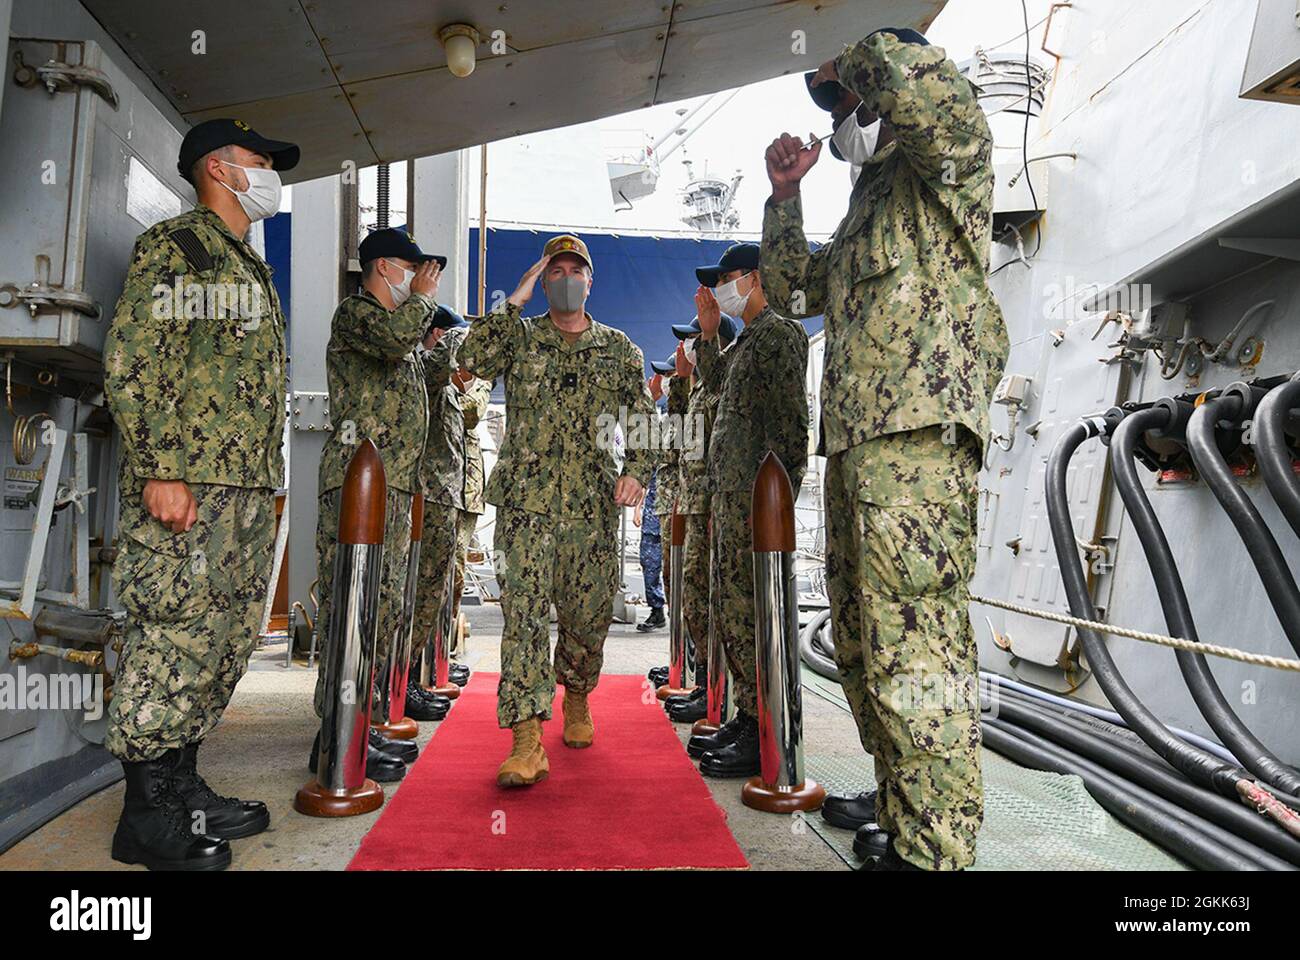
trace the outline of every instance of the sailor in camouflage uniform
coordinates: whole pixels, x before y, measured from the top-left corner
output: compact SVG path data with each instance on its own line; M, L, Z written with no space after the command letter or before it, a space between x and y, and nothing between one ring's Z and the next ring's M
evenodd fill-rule
M682 615L695 650L697 687L683 702L672 698L665 702L665 708L673 722L686 723L703 719L707 713L707 677L709 618L709 587L711 575L709 535L710 490L709 486L707 450L718 408L725 369L721 364L714 364L708 381L695 366L701 330L698 317L690 323L672 326L680 342L676 357L678 379L690 384L688 405L684 415L682 441L677 445L680 467L678 511L685 519L683 562ZM736 324L730 316L722 315L718 334L718 347L724 351L736 337Z
M501 648L502 670L498 693L498 722L513 732L513 749L497 774L501 786L528 785L546 777L549 767L541 742L541 722L549 718L557 681L565 686L563 741L570 747L590 746L595 731L586 697L597 684L619 576L619 510L639 504L658 456L651 443L637 441L629 426L644 432L657 416L643 378L643 354L621 332L594 321L584 309L592 283L592 260L584 242L567 234L548 241L543 256L499 310L474 322L459 352L462 365L481 379L504 378L507 410L506 432L498 462L487 485L487 500L498 508L494 542L505 622ZM521 311L543 276L550 311L527 319ZM552 667L548 620L552 601L558 613L558 642ZM614 453L616 430L624 424L626 456L620 465Z
M426 643L433 637L445 602L453 603L453 618L458 608L456 591L463 588L463 580L456 578L449 598L444 588L449 572L453 574L460 552L461 537L467 526L472 533L473 514L466 509L470 501L466 410L485 408L492 384L461 374L458 353L469 328L464 319L446 307L439 307L426 346L423 364L430 405L429 426L423 465L424 493L426 503L420 553L420 592L417 598L412 663L416 662Z
M754 590L750 517L753 485L761 462L770 450L787 469L796 497L806 468L809 442L809 415L806 384L808 337L800 322L779 315L768 303L759 267L760 247L752 244L736 244L725 252L719 264L696 271L702 285L696 299L701 337L696 349L699 373L705 381L721 380L717 411L707 453L711 532L710 616L712 628L727 657L737 715L714 733L691 738L687 749L701 760L700 771L710 777L750 777L760 772L756 690ZM719 351L721 310L744 321L744 327L730 347Z
M1007 356L1008 338L1000 311L986 284L993 189L991 134L973 88L941 50L912 30L888 30L871 35L808 78L815 100L834 113L836 152L860 167L847 214L830 243L811 254L803 231L800 182L822 152L786 135L766 153L773 194L764 213L763 274L773 301L797 316L824 313L826 337L821 436L826 456L827 576L837 663L865 748L874 755L878 793L827 800L826 817L847 826L860 825L857 847L878 869L962 869L972 864L982 815L976 645L968 614L968 581L973 571L978 477L988 425L988 402Z
M485 485L485 470L478 428L487 414L494 383L475 378L460 399L465 441L465 482L464 495L465 507L459 514L456 556L456 568L453 592L453 621L458 620L464 589L467 554L473 543L479 520L485 509L484 491ZM469 670L463 664L453 663L451 679L461 685L468 680Z
M260 137L241 121L222 119L201 123L185 135L177 168L196 188L198 203L192 210L153 226L138 238L105 343L105 395L122 439L119 534L112 578L127 618L104 746L122 761L126 777L125 807L113 841L113 858L154 868L222 869L231 861L228 839L251 836L270 824L265 804L217 796L196 772L198 746L218 722L255 646L268 595L275 529L275 490L284 486L285 356L284 319L268 265L244 239L252 223L279 211L279 173L298 163L298 147Z
M387 493L375 663L385 663L391 643L401 625L401 612L411 537L412 496L421 491L421 465L428 425L428 403L419 349L437 307L435 299L445 258L428 255L401 229L372 231L358 249L363 272L361 290L341 301L332 319L326 359L332 430L323 449L319 468L317 542L319 608L316 625L322 664L327 663L332 590L342 489L347 468L359 444L368 439L374 443L383 461ZM371 732L366 776L382 781L400 780L406 771L399 757L409 759L409 752ZM449 704L425 699L418 684L409 685L405 714L415 719L440 719ZM314 700L317 716L322 715L327 694L324 667L318 671Z
M655 512L661 530L669 529L680 483L679 454L676 429L685 413L690 391L689 380L675 376L676 362L675 358L669 363L660 364L653 360L650 365L659 379L651 378L650 388L661 417L659 444L661 460L656 470L656 489ZM649 669L647 676L655 687L665 686L669 678L669 665L660 665ZM664 555L661 575L664 585L670 584L671 575L670 556Z

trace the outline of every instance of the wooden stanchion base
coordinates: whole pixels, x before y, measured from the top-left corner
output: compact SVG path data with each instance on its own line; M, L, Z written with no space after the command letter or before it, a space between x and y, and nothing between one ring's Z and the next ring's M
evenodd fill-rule
M444 696L452 700L457 699L461 693L462 687L450 681L445 687L434 687L428 688L431 693Z
M665 685L658 688L656 695L658 700L663 701L672 696L686 696L693 692L694 687L686 688L675 688Z
M384 792L374 780L366 779L360 788L339 795L327 790L314 778L300 789L294 799L294 809L305 815L326 818L346 817L366 814L378 809L384 803Z
M692 735L710 735L717 732L721 728L721 724L714 724L706 719L696 720L692 727Z
M412 740L419 736L419 724L413 719L405 716L395 722L381 723L372 723L372 727L386 737L399 740Z
M742 789L742 802L748 807L764 812L785 814L818 810L822 805L826 795L825 789L809 778L798 787L780 788L765 784L759 776L755 776L746 782Z

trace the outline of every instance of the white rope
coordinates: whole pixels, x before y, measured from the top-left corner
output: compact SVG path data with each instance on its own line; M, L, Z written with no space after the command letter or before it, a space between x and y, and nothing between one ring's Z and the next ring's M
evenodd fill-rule
M1300 672L1300 660L1296 660L1251 653L1219 645L1189 641L1185 639L1140 631L1076 617L1051 611L1040 610L1004 601L972 595L970 601L1037 618L1056 622L1111 635L1119 636L1191 652L1211 655L1255 665L1296 672Z

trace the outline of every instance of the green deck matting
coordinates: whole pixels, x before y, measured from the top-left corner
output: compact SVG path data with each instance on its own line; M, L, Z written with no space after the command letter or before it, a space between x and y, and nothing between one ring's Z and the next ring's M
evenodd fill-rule
M1081 778L1027 769L985 749L982 754L986 818L977 840L977 859L973 870L1069 870L1182 871L1190 868L1114 818L1089 795ZM850 757L809 754L805 759L806 774L832 793L851 794L874 788L873 764L865 755ZM807 822L843 860L855 867L859 862L852 852L853 832L829 826L818 814L809 815ZM804 695L814 694L848 709L838 685L804 670Z

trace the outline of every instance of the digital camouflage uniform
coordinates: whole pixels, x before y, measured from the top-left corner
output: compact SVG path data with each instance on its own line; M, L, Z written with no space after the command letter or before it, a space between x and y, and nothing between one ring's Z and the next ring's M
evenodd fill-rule
M748 323L727 350L719 352L716 338L697 344L697 358L704 378L719 378L722 384L708 449L712 562L710 585L710 614L716 640L722 643L733 681L734 703L750 717L757 717L755 661L755 610L750 517L753 485L760 464L769 451L774 452L788 471L796 497L806 469L809 440L809 415L806 386L808 337L801 323L781 316L769 307Z
M557 681L576 693L589 693L597 684L619 576L619 508L612 497L620 472L647 484L658 456L650 444L628 443L622 470L614 457L614 433L621 414L650 423L657 414L643 377L643 353L621 332L592 320L574 344L566 341L547 314L527 319L508 301L502 309L474 322L461 348L460 363L481 379L504 377L507 410L506 431L498 461L487 484L486 499L498 508L494 541L505 621L501 650L502 670L498 693L498 721L504 727L534 716L549 719ZM555 602L560 633L552 667L549 645L549 603Z
M448 572L454 574L464 517L474 517L467 510L468 449L464 408L480 403L484 404L492 386L487 381L475 380L464 395L450 380L459 367L458 352L467 332L465 328L449 329L424 357L425 380L430 403L429 425L423 467L425 506L420 557L420 589L416 603L413 660L436 630L444 602L452 599L454 612L458 607L455 583L451 599L445 595Z
M696 650L697 676L702 678L707 667L711 568L709 543L711 494L709 483L707 450L717 413L722 384L723 365L715 364L708 379L697 369L692 378L686 420L684 447L680 453L681 489L678 511L685 515L685 539L683 547L683 616Z
M484 511L484 464L478 430L478 426L487 413L493 386L492 382L476 379L460 400L465 440L465 508L459 515L456 555L456 568L453 592L453 620L459 615L464 590L466 555L472 544L480 517Z
M665 425L661 428L661 460L656 470L656 492L655 511L661 531L670 528L672 513L681 488L680 445L674 426L679 423L686 412L690 391L690 380L672 376L667 381L666 401L661 409L666 415L661 422ZM662 580L665 585L669 584L671 575L669 560L665 554L662 571Z
M865 748L875 756L880 792L878 819L904 860L929 869L961 869L972 863L982 812L978 715L969 693L977 674L976 648L968 615L968 579L974 566L975 502L982 445L988 433L988 401L1007 357L1008 339L1000 311L985 282L993 189L990 130L973 90L940 48L908 44L878 33L838 57L839 79L892 127L896 138L866 164L833 241L810 255L798 197L766 208L762 262L765 285L774 303L825 315L826 346L821 426L826 466L827 571L837 663ZM951 691L942 698L909 696L919 683Z
M327 662L328 632L342 484L355 447L368 438L375 444L383 464L387 489L384 544L374 663L384 663L391 641L399 629L410 547L412 496L421 489L420 470L428 424L428 406L421 360L417 350L437 305L431 297L414 292L397 310L389 311L365 289L342 301L332 319L326 361L332 431L323 448L319 473L319 509L317 539L319 609L317 626L321 663ZM324 707L325 669L318 670L314 702L318 716Z
M285 354L284 321L268 265L209 208L201 206L149 228L138 239L105 344L105 394L122 439L118 552L113 567L114 589L127 614L122 655L118 665L105 745L115 757L133 762L157 759L165 751L201 741L218 722L256 644L267 597L275 530L274 490L284 484ZM198 520L189 532L173 533L144 509L141 492L148 479L185 481L196 501Z
M657 476L660 469L656 469L647 488L643 504L639 556L645 586L647 603L653 609L662 610L666 603L664 588L664 563L663 530L657 511Z

